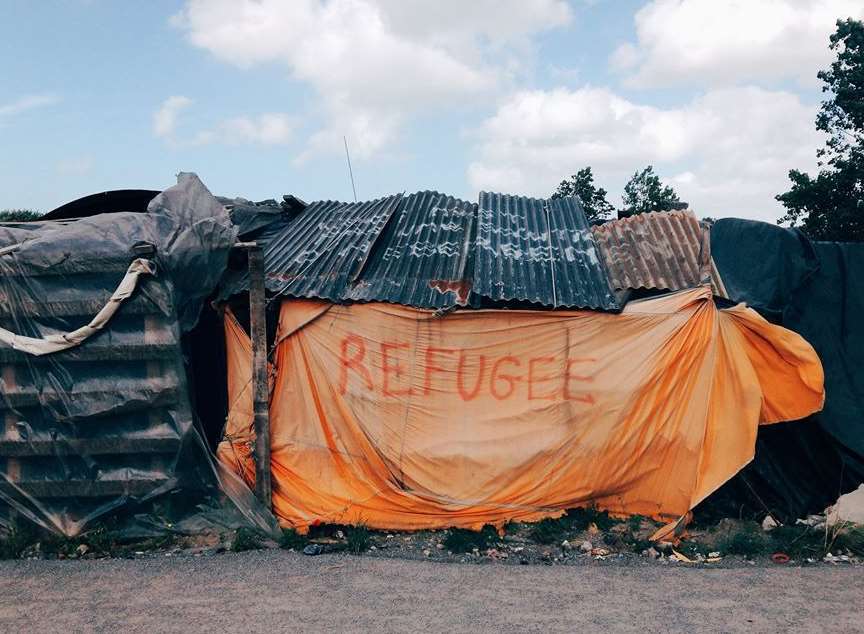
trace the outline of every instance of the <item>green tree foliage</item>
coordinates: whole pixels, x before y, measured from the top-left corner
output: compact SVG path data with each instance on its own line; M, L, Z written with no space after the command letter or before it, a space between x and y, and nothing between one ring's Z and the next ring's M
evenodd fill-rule
M671 186L663 186L659 177L653 172L653 166L649 165L640 172L635 172L624 188L623 201L625 214L629 216L654 211L668 211L680 208L681 202L677 194Z
M792 185L790 190L775 197L786 209L786 213L777 223L800 228L813 239L839 241L864 241L864 22L852 19L838 20L836 32L830 37L830 49L838 54L828 70L820 71L817 76L823 83L822 91L831 97L823 102L816 119L816 128L829 136L826 145L818 151L820 171L815 178L799 170L790 170L789 175Z
M13 222L30 221L38 219L42 214L36 211L23 209L7 209L5 210L0 210L0 222Z
M552 198L560 198L570 196L575 196L579 198L589 221L608 219L614 211L614 207L607 199L607 191L603 188L595 186L591 167L585 167L570 177L561 181L556 190L552 195Z

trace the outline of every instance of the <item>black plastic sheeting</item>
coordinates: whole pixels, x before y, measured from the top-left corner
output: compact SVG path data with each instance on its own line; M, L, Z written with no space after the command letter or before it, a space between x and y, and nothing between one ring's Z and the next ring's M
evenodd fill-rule
M152 190L124 189L126 190L112 190L89 195L67 203L47 213L39 219L43 221L82 218L109 212L115 213L121 211L140 213L145 213L151 200L161 192Z
M38 338L73 331L88 323L108 302L133 260L145 258L155 272L140 277L135 290L101 330L76 347L40 356L0 342L0 430L0 525L9 526L24 517L52 532L73 536L107 513L131 509L143 523L154 529L168 526L162 514L146 504L172 499L182 506L210 500L215 506L260 527L272 527L272 516L261 508L243 483L214 463L191 405L183 338L196 325L202 308L223 273L236 233L227 212L194 174L180 174L177 185L153 198L146 213L106 213L74 221L0 225L0 327L17 335Z
M755 460L715 496L715 502L765 509L787 519L821 511L838 497L864 481L864 244L811 242L801 232L755 221L724 219L715 222L711 234L711 251L730 300L745 302L769 320L799 333L813 346L824 364L826 399L823 411L802 421L777 424L759 429Z

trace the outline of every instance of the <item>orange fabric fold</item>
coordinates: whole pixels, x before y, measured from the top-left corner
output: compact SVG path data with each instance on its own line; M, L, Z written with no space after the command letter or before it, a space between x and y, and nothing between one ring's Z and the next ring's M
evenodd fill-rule
M759 422L801 419L822 407L822 368L816 353L800 336L765 321L747 307L717 310L708 289L697 289L631 303L620 315L583 311L460 311L440 317L429 311L378 303L343 306L310 300L287 300L282 303L271 408L273 507L282 524L303 530L320 521L393 529L472 527L557 516L569 507L593 505L619 515L640 514L667 522L681 517L752 459ZM225 321L229 353L229 393L233 407L225 437L248 439L251 432L251 398L242 389L251 373L251 347L234 322ZM220 447L220 460L246 477L253 471L249 453L239 459L235 442Z

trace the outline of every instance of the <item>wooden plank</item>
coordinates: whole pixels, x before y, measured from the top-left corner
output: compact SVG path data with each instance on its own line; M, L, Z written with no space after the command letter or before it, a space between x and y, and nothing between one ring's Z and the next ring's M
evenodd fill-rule
M253 384L255 444L256 479L256 494L260 501L269 509L272 503L270 427L269 414L269 390L267 370L266 306L263 259L261 249L256 245L248 249L248 263L250 282L249 298L251 339L253 351Z

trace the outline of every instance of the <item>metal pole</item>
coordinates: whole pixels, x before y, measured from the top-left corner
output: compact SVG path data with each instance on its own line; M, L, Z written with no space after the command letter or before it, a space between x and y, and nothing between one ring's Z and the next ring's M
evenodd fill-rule
M266 308L263 262L261 248L256 244L249 246L248 255L250 328L253 357L254 416L256 484L255 493L259 500L269 509L272 504L270 423L269 416L269 391L267 365L267 351Z

